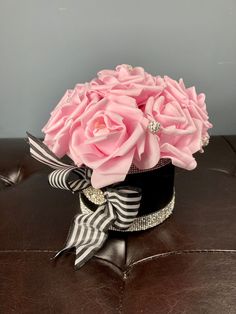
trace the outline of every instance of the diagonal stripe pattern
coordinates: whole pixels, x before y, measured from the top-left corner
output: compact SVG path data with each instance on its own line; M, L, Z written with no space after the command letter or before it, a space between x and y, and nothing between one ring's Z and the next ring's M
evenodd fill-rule
M93 213L77 214L74 218L74 220L69 232L65 247L56 254L55 258L71 248L75 248L76 257L75 260L75 266L77 269L83 266L102 246L107 238L107 231L111 225L121 230L128 229L137 215L140 206L141 196L141 189L134 187L127 186L125 187L110 187L104 188L104 194L105 202L101 205ZM65 164L39 140L27 132L29 143L31 156L54 169L49 175L49 181L50 185L56 188L69 190L73 192L77 192L82 193L83 190L91 185L91 177L92 173L91 169L84 167L79 168L73 165ZM71 173L79 177L75 180L70 180Z

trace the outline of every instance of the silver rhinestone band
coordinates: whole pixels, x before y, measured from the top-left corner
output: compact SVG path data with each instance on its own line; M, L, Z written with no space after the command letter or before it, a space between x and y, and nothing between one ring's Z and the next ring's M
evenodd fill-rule
M123 232L129 232L145 230L156 226L160 224L166 220L172 213L174 208L175 200L175 192L170 202L163 208L155 212L153 212L147 215L142 216L135 218L133 222L128 229L124 230L121 230L114 227L110 227L109 230L111 230ZM80 206L82 213L92 213L92 212L84 203L81 197L80 198Z

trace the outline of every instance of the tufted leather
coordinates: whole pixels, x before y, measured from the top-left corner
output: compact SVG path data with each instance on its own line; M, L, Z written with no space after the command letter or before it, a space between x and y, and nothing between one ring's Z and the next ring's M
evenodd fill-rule
M98 255L90 261L78 271L74 271L72 253L62 257L55 262L49 260L63 245L72 219L78 208L78 199L67 191L59 191L48 186L47 181L48 168L30 158L25 140L21 139L0 139L0 302L0 313L34 313L115 313L126 314L143 313L236 313L236 307L236 139L236 135L226 137L213 137L205 153L197 155L198 168L192 172L176 169L176 204L174 214L160 226L143 232L124 234L111 231L109 239Z

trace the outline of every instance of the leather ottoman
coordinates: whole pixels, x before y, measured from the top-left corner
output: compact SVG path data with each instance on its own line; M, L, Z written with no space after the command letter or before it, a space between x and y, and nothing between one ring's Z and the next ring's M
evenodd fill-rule
M160 226L142 232L132 233L122 233L110 232L109 240L98 254L78 271L74 271L72 253L62 256L56 261L50 260L58 249L63 247L71 221L78 209L79 203L77 196L69 192L51 188L47 182L47 173L51 170L29 157L27 142L23 139L0 139L0 314L16 313L20 314L55 313L92 313L101 314L118 313L123 314L146 313L236 313L236 136L213 137L204 155L197 154L198 168L192 172L176 169L176 203L173 215Z

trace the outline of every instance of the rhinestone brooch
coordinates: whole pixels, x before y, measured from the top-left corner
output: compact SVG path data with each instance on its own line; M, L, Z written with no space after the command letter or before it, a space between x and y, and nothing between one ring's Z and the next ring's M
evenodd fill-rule
M101 189L96 189L91 186L88 186L90 187L84 189L83 192L83 193L87 198L88 200L97 205L101 205L101 204L105 203L106 200L103 193Z
M158 132L161 126L160 123L154 120L151 120L148 125L148 130L149 128L150 132L154 134Z
M209 138L210 137L206 136L202 138L202 146L204 146L204 147L208 145L209 143Z
M206 136L202 138L201 141L201 146L200 153L204 153L204 151L203 147L206 147L209 143L209 136Z

